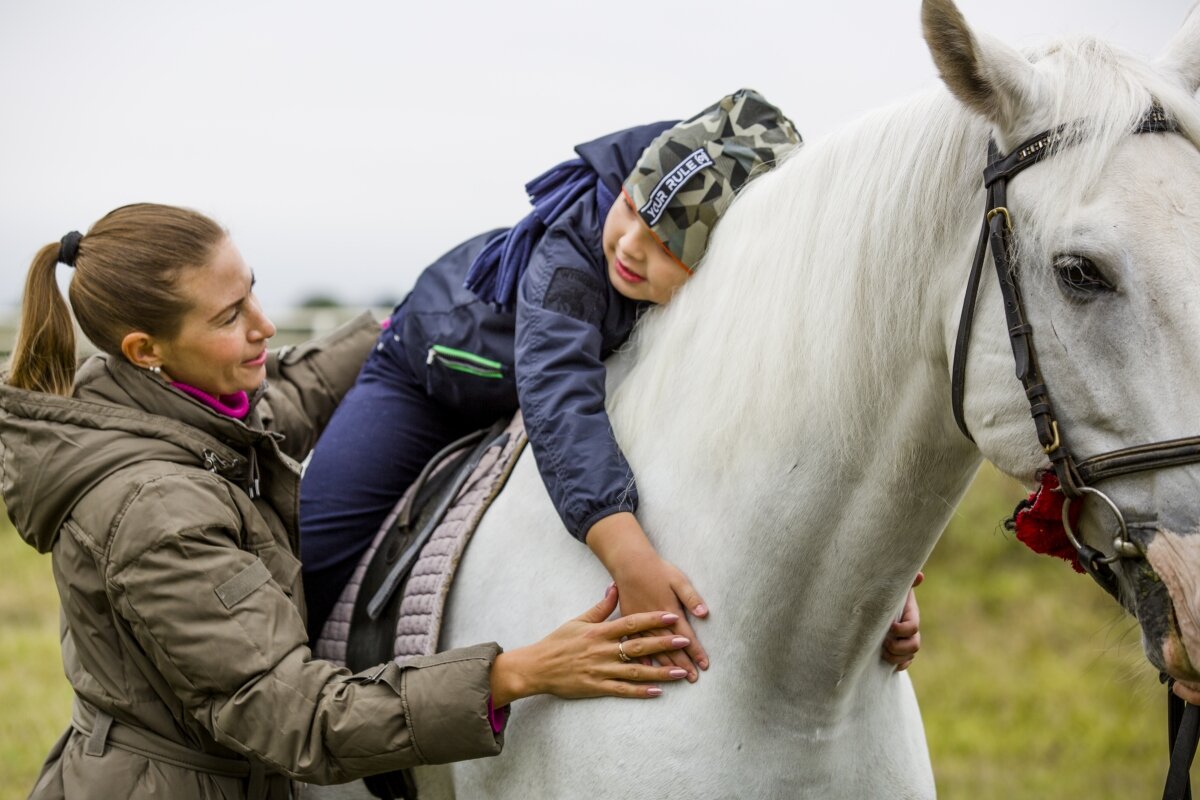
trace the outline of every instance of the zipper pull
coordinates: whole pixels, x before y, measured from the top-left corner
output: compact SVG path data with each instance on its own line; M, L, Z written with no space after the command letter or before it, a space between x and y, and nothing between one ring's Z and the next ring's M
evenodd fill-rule
M435 359L436 355L435 349L431 347L428 352L426 361L426 365L432 365Z

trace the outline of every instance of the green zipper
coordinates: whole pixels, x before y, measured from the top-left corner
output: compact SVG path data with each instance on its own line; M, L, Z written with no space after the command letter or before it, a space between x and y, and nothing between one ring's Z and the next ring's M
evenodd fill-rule
M502 363L475 354L442 345L434 345L430 348L426 364L432 364L435 359L448 368L453 370L480 377L495 379L503 379Z

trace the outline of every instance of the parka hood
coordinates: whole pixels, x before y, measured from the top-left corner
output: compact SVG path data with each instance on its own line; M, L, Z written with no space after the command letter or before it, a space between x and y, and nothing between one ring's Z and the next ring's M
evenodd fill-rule
M623 182L629 177L646 148L646 144L674 125L676 120L653 123L619 131L576 146L575 151L597 174L613 198L619 197ZM601 213L608 213L606 207Z
M245 470L249 460L237 451L266 434L220 414L120 359L102 355L91 358L78 371L72 398L22 390L0 383L0 493L10 518L23 539L40 552L50 551L66 518L87 491L118 470L136 463L156 461L205 466L232 479Z

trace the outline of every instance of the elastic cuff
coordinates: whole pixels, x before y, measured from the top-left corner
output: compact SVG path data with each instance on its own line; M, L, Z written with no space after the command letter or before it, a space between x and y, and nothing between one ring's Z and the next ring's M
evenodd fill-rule
M489 694L487 701L488 719L491 725L493 733L498 735L504 730L510 713L511 706L507 705L496 709L493 704L493 698Z
M571 529L568 522L568 527L574 537L586 545L586 537L592 526L601 520L614 514L623 512L636 513L638 506L638 499L636 493L631 493L626 502L607 507L593 513L584 519L577 529Z

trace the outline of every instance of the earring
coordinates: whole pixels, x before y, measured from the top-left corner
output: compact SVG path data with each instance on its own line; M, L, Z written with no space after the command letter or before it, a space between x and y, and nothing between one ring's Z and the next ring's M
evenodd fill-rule
M148 370L152 373L156 375L161 375L161 366L157 365L148 367Z

